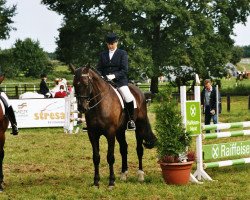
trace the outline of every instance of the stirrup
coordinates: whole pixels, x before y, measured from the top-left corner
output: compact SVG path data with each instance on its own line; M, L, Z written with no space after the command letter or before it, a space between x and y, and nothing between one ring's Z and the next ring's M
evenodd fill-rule
M127 130L136 130L136 126L134 121L133 120L129 120L127 124Z

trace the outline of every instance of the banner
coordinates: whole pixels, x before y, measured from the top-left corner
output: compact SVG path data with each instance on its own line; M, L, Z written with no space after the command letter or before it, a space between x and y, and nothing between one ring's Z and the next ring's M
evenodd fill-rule
M200 134L201 132L201 115L200 102L192 101L186 101L186 130L190 132L192 133L190 134Z
M241 141L226 143L213 144L207 145L203 145L203 152L204 160L213 159L223 158L227 157L236 156L243 156L250 155L250 140L246 141Z
M65 99L63 98L54 98L49 99L14 99L16 100L10 99L10 102L13 107L17 121L18 127L21 128L45 127L63 127L65 122Z

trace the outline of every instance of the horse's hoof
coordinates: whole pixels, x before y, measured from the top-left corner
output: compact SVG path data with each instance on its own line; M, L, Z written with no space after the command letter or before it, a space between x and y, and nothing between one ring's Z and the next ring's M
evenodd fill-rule
M120 180L125 181L127 180L128 175L128 171L124 171L126 172L122 172L121 175Z
M95 183L91 186L97 189L99 189L99 184L95 184Z
M114 189L114 185L110 185L109 187L108 185L108 190L113 190Z
M137 174L138 178L139 183L140 182L143 182L144 180L144 172L142 170L138 170Z
M0 193L2 193L4 191L2 185L0 185Z

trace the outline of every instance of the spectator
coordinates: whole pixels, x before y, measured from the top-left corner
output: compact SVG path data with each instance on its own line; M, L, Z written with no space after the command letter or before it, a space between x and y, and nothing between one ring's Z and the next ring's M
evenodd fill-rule
M57 78L54 80L55 84L55 85L53 89L50 90L52 91L50 91L53 97L55 97L55 93L59 91L60 90L60 86L59 82L60 84L60 80L61 79Z
M218 123L217 118L217 113L218 115L217 108L217 99L216 88L212 86L210 79L206 79L204 82L204 87L201 93L201 104L203 108L203 112L205 115L205 125L209 125L212 119L214 124L216 124ZM221 103L220 93L219 96L219 114L221 111ZM206 132L209 133L209 131Z
M57 92L56 92L54 97L57 98L63 98L68 95L67 94L67 93L64 89L64 85L60 85L60 90Z

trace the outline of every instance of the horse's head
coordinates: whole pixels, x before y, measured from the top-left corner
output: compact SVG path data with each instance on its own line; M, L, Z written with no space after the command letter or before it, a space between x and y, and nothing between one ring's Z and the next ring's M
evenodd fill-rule
M90 72L90 68L88 67L83 67L75 70L73 85L75 89L75 94L77 99L78 109L79 111L83 113L87 111L89 108L89 103L91 98L91 94L93 89L92 81L92 77Z

